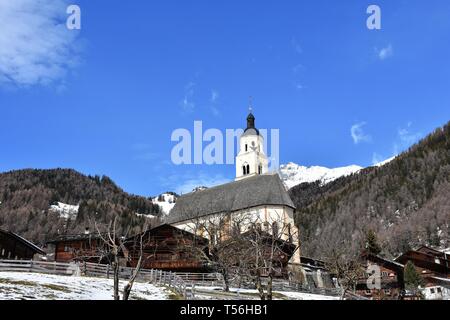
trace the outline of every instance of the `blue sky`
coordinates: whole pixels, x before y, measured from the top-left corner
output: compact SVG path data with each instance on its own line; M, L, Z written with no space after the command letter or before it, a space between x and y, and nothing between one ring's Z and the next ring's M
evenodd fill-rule
M67 1L0 0L0 96L1 126L0 171L27 168L73 168L87 174L108 175L128 192L149 196L169 190L186 191L198 184L212 185L234 179L234 165L173 165L170 160L172 130L179 128L193 129L193 120L202 120L204 128L226 129L244 127L248 108L248 97L252 95L257 127L280 129L280 162L333 167L354 164L365 166L393 156L450 119L450 1L425 1L244 1L70 1L81 6L81 31L69 31L65 27ZM382 14L382 30L367 30L367 8L371 4L379 4Z

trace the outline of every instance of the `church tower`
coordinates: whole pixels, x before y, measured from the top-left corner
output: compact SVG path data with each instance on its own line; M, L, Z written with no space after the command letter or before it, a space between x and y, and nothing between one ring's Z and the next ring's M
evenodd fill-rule
M268 173L268 159L264 152L264 138L260 135L259 131L255 126L255 118L251 109L247 118L247 126L240 138L239 147L239 152L236 158L236 180L240 180L248 177Z

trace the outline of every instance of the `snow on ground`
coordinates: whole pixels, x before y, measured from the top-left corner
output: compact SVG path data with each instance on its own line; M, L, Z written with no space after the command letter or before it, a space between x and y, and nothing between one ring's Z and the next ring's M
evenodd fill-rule
M247 299L259 300L258 292L254 289L246 289L230 288L230 293L223 292L221 287L217 287L195 286L195 294L196 298L204 300L217 299L223 299L227 297L227 295L231 298L236 298L238 293L240 298ZM306 293L289 291L274 291L274 299L277 300L339 300L341 297Z
M176 200L176 196L172 194L166 193L164 193L159 196L152 199L152 202L160 206L164 214L168 215L175 205Z
M65 276L34 273L12 272L0 272L0 300L103 300L113 300L113 279L108 279L87 277ZM135 282L129 299L138 300L167 300L172 293L167 289L144 283L139 283ZM120 281L120 289L122 290L126 282Z
M343 176L346 176L359 171L364 168L354 165L332 169L318 166L307 167L298 165L291 162L280 166L279 174L281 178L288 188L291 188L299 184L307 182L314 182L320 180L323 185L333 181Z
M54 212L59 213L60 217L66 219L75 219L78 213L79 209L79 205L74 205L66 204L58 201L56 205L51 205L49 210Z

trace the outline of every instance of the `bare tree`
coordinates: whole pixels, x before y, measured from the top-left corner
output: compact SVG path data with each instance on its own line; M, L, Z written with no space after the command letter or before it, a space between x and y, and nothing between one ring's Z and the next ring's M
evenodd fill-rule
M122 257L128 260L132 258L129 254L127 247L129 244L128 231L121 235L118 234L117 222L118 217L116 215L103 232L101 227L94 222L95 227L98 236L101 240L101 245L96 246L97 255L103 259L107 259L112 268L113 274L113 292L114 300L120 300L119 287L120 259ZM143 264L143 249L145 245L144 237L148 236L149 222L150 221L146 220L141 234L131 238L134 241L138 240L139 251L137 264L134 268L130 278L123 289L122 300L128 300L135 281L138 276Z
M280 211L271 214L269 219L263 221L255 212L247 212L236 214L229 213L198 218L191 221L187 228L191 232L209 239L208 245L191 247L195 255L211 268L223 276L224 284L224 291L228 291L234 275L241 281L250 279L258 291L261 299L272 299L272 284L274 276L282 276L290 257L298 250L298 238L297 229L293 227L284 212ZM267 285L265 285L263 280L267 280Z
M224 285L223 290L227 292L230 286L231 276L239 262L239 252L236 247L240 239L234 236L235 231L238 226L241 219L232 221L230 214L223 214L219 215L193 219L186 230L199 237L194 238L194 242L179 241L179 243L185 246L185 250L194 258L198 260L210 269L222 275Z
M241 247L245 253L244 255L243 266L240 270L252 280L259 294L261 300L272 300L273 296L273 281L275 277L282 277L286 276L285 272L289 259L298 249L297 234L291 233L293 231L280 214L270 218L271 224L265 221L265 231L261 226L260 222L256 220L249 226L249 230L241 235Z
M332 274L336 275L338 282L342 289L341 299L344 298L347 291L351 290L355 293L358 282L364 274L364 269L360 261L358 254L351 250L349 246L344 243L328 243L328 248L326 256L326 265Z

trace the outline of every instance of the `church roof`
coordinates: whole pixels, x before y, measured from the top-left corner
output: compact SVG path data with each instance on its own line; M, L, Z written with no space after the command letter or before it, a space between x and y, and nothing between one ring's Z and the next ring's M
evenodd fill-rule
M258 175L200 191L193 192L180 197L171 211L167 219L166 223L175 223L199 217L215 214L232 212L263 205L281 205L290 207L295 209L295 205L290 198L278 174L266 174L264 175Z

